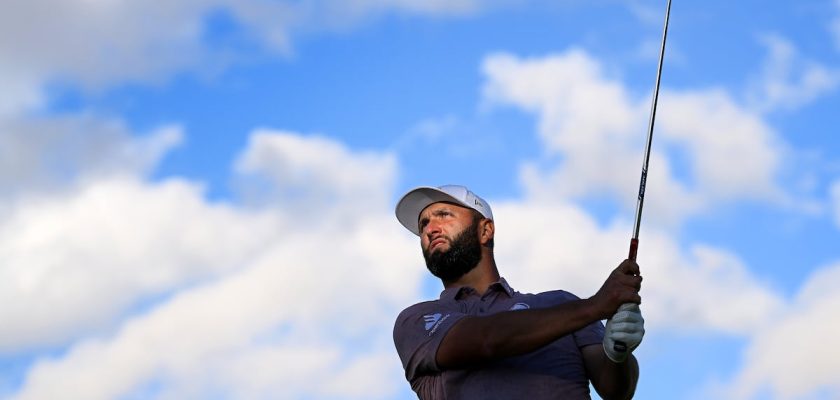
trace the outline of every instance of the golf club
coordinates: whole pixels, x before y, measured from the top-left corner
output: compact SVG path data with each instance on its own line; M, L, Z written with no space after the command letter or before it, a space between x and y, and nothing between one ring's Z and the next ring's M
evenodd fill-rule
M639 188L633 234L630 244L629 255L629 259L635 261L637 256L640 227L649 162L659 91L669 21L669 17L671 5L671 0L667 0L664 25L654 90L649 121L644 157ZM616 340L614 347L614 351L621 352L627 351L627 347L625 343ZM619 311L627 307L632 307L633 304L628 303L622 305L619 309Z

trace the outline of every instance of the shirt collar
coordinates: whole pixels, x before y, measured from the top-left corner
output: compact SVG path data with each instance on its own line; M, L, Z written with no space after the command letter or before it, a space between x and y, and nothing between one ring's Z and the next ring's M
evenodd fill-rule
M440 300L449 300L451 301L458 300L475 291L472 287L466 286L462 286L458 287L451 287L441 292ZM503 277L498 280L500 281L495 282L488 287L488 293L494 291L499 292L503 292L510 297L513 297L514 291Z

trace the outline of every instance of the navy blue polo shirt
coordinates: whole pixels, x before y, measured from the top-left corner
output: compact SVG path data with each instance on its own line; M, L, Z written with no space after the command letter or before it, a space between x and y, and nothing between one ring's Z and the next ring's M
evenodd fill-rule
M575 295L561 290L532 294L522 294L514 290L502 279L495 283L482 295L469 287L450 288L443 291L439 299L416 304L402 311L395 322L394 341L403 365L407 379L420 399L533 399L590 399L589 383L580 349L588 345L601 344L604 336L604 326L599 320L580 330L565 336L531 353L502 359L478 367L456 370L442 370L436 363L437 350L447 331L463 317L487 315L509 310L534 309L549 307L578 299Z

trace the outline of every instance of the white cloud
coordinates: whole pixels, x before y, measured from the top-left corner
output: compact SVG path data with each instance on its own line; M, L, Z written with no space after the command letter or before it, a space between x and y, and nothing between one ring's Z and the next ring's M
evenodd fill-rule
M483 71L488 79L483 89L485 101L517 106L540 116L540 128L539 133L550 151L564 151L572 147L596 146L604 138L627 139L631 131L626 125L643 122L638 114L641 109L634 105L620 82L606 78L599 63L582 50L572 49L563 54L533 59L521 59L509 54L500 53L487 56L483 64Z
M51 398L69 392L91 400L130 396L166 398L201 398L211 394L225 398L291 398L309 395L318 398L391 398L408 390L389 335L397 311L419 299L425 272L416 239L395 222L389 204L395 166L391 155L352 151L334 140L282 131L258 130L236 165L245 176L263 175L271 193L295 192L307 201L286 203L273 196L258 209L207 203L197 185L177 180L151 184L125 178L92 180L69 195L18 204L0 235L0 250L11 262L3 267L3 319L16 329L4 331L6 349L56 343L70 346L60 356L40 359L28 369L25 382L12 399ZM724 251L698 246L684 255L670 236L654 230L646 232L641 251L646 319L659 329L723 332L745 336L762 326L780 303L775 294L748 272L741 261ZM568 203L530 201L494 202L498 223L498 259L504 275L521 291L536 291L563 288L585 297L593 294L627 249L629 226L619 223L603 228L581 209ZM161 295L143 314L130 314L129 305Z
M108 340L91 340L75 345L63 359L41 361L31 370L24 388L13 399L50 398L64 392L91 399L116 398L141 391L149 384L162 383L160 398L204 398L212 394L226 398L296 398L307 394L322 398L374 398L397 391L402 380L401 367L392 349L390 330L397 301L407 302L417 292L411 286L416 280L406 279L405 273L412 265L392 262L401 258L382 257L378 247L405 250L405 237L393 234L398 228L389 219L371 222L368 227L384 237L373 248L365 246L362 232L345 232L343 244L324 252L323 234L301 235L281 241L246 268L217 282L182 292L147 315L140 316L124 325L118 334ZM375 376L379 383L374 391L362 386Z
M804 285L790 308L777 313L770 324L757 332L746 353L745 364L728 389L728 395L735 399L753 399L760 395L773 394L770 398L779 399L835 398L840 395L840 384L837 380L837 373L840 369L840 349L835 345L836 333L840 328L840 318L836 311L840 306L840 297L836 289L836 283L840 277L840 263L822 268L813 273Z
M709 90L682 93L662 92L658 117L664 140L686 149L696 193L708 197L707 201L745 198L778 200L784 197L775 180L785 156L784 144L773 129L759 116L736 104L728 94L721 90Z
M337 27L351 25L370 17L389 12L418 15L437 16L456 16L473 14L483 7L489 6L475 0L355 0L343 2L335 2L327 0L306 1L300 5L299 9L305 11L306 20L328 26Z
M266 216L250 215L223 205L206 204L200 187L175 179L151 186L129 178L114 178L90 183L68 193L50 196L26 196L19 198L9 210L0 230L0 249L4 262L0 269L3 304L0 315L7 325L0 335L0 350L5 352L47 345L61 344L96 330L109 328L131 307L191 283L204 280L241 266L242 260L269 238L272 220Z
M779 109L790 110L803 106L824 94L835 90L840 84L840 70L830 68L802 56L791 41L777 35L763 35L760 40L769 50L768 59L764 62L763 69L757 79L751 83L751 90L748 97L751 107L761 112L767 113Z
M167 152L179 144L183 136L181 128L177 126L162 126L136 139L121 121L104 119L89 115L78 115L49 118L0 120L0 198L18 193L61 188L85 179L92 179L118 175L144 175L152 170Z
M324 137L312 136L307 137L284 131L258 130L251 135L248 147L238 158L235 168L241 177L238 184L248 202L260 204L269 204L294 210L310 223L341 224L336 218L342 218L354 212L359 215L376 214L381 210L390 208L388 196L376 196L385 188L393 187L396 169L396 161L393 155L368 152L354 153L340 143ZM312 221L312 215L320 215L319 221Z
M365 0L363 1L356 1L357 4L367 4L374 5L379 4L379 7L388 6L398 9L416 13L435 15L460 15L477 11L481 6L480 2L473 0L390 0L383 1L381 0Z
M4 11L0 16L0 86L7 95L14 92L26 94L23 98L6 97L0 105L0 112L38 105L43 84L56 80L89 90L99 90L125 82L155 83L167 80L174 73L196 69L211 73L241 56L235 47L223 48L225 41L212 42L215 34L208 21L208 16L221 15L232 20L240 40L248 40L270 52L289 54L292 50L292 36L297 33L322 31L354 26L360 21L385 13L399 13L432 16L446 16L470 14L479 10L479 4L473 0L444 1L392 0L364 0L341 2L314 0L295 2L268 2L260 0L191 0L158 4L139 2L84 0L70 1L41 1L11 0L4 3Z
M556 171L563 183L554 189L561 194L576 196L590 193L617 190L633 194L638 172L630 172L630 166L642 166L637 152L632 157L630 149L639 143L630 127L645 125L641 106L633 104L621 83L604 77L599 64L582 50L572 49L564 54L537 59L519 59L509 54L495 54L486 58L483 67L487 80L484 87L484 99L491 104L514 105L536 114L539 122L539 133L547 155L561 155L564 165ZM536 167L526 166L527 173L536 174Z
M511 105L536 114L539 122L539 132L549 160L559 159L557 168L539 167L540 163L524 163L521 175L531 197L540 198L608 195L630 208L637 192L649 109L649 98L632 98L622 82L607 77L598 62L581 50L573 49L562 54L536 59L521 59L505 54L491 55L485 59L483 68L487 78L484 89L485 101L491 104ZM646 203L656 212L648 215L661 222L676 221L706 209L717 202L747 199L778 201L784 197L775 180L784 151L779 139L759 116L740 106L721 90L674 92L663 88L657 112L657 123L650 165Z
M201 15L210 2L195 1L171 3L164 6L126 2L99 1L47 2L10 1L6 3L0 22L0 36L7 38L0 43L0 53L6 62L37 73L43 79L63 77L87 87L97 87L123 80L137 80L158 79L173 71L189 65L200 57ZM155 21L154 28L147 21Z
M783 304L778 295L758 278L732 253L697 244L685 254L668 232L648 230L640 243L639 261L643 277L643 311L650 326L676 332L715 332L738 335L747 335L764 324ZM494 205L494 213L497 217L497 254L501 271L515 288L535 292L560 288L571 291L581 297L588 297L594 294L612 270L627 256L631 227L622 223L601 229L593 218L577 207L564 203L538 204L525 202Z
M39 108L45 103L45 96L40 89L40 81L31 74L8 70L8 66L4 66L0 61L0 92L6 94L0 98L0 120L4 120L21 114L27 110Z
M85 398L117 398L153 392L160 398L265 397L384 398L407 388L389 338L396 311L419 298L420 281L425 274L416 241L393 221L390 192L394 185L396 161L390 153L356 152L333 140L280 131L258 130L238 160L236 180L250 206L209 203L197 183L174 179L152 184L142 178L182 138L179 127L163 127L137 142L120 123L82 116L23 122L3 120L9 135L0 136L0 185L9 192L24 193L5 203L0 226L0 298L0 318L8 328L0 336L0 349L12 351L58 343L66 352L33 363L16 398L56 398L72 393ZM635 194L649 99L635 99L619 81L606 78L599 63L580 50L547 59L523 60L501 54L487 59L488 101L518 106L537 114L548 156L563 156L564 164L554 172L529 163L523 169L529 193L526 201L499 205L499 256L513 284L524 291L565 288L584 296L592 293L626 251L629 227L621 223L603 228L582 210L568 204L548 204L556 195ZM30 70L26 80L0 78L3 93L18 93L0 100L0 117L43 104L42 83L56 76L95 90L129 80L156 81L216 58L204 46L207 12L223 9L273 51L289 52L292 33L347 25L388 10L429 15L464 15L478 10L475 1L375 1L275 3L218 0L159 5L99 1L55 2L49 6L20 0L7 4L0 22L0 70ZM663 140L688 152L696 187L680 183L668 152L653 153L649 207L676 220L720 199L775 196L774 174L780 155L771 130L721 91L664 94L686 124L659 114ZM644 310L652 326L750 334L781 307L779 299L731 253L697 245L684 254L672 238L653 229L644 236L640 258L646 278ZM801 103L818 94L824 76L815 72L781 88ZM777 373L756 367L744 373L745 392ZM59 193L31 194L32 183L51 189L69 177L74 185ZM798 394L807 389L783 381L778 390ZM805 289L822 299L826 289ZM148 307L142 314L132 313L132 307ZM821 384L823 375L805 383Z
M270 51L284 53L290 51L289 31L295 15L290 4L257 0L191 0L156 4L140 2L86 0L66 1L50 0L34 2L23 0L5 1L0 20L0 85L6 95L0 103L0 116L44 105L46 86L57 81L68 86L96 92L127 82L155 83L166 82L174 73L191 70L212 74L240 56L235 48L223 48L226 42L210 43L213 34L209 16L224 14L236 23L237 34ZM15 93L23 96L10 96Z
M155 390L157 398L201 398L211 394L233 398L299 397L305 394L333 398L385 398L407 388L390 337L393 320L401 307L418 298L423 270L415 238L394 222L389 202L393 164L388 156L352 152L327 139L302 137L293 133L259 131L239 160L247 173L261 172L277 180L269 182L282 190L299 190L307 200L326 192L332 196L327 208L309 214L285 204L270 204L259 211L206 203L198 186L175 180L152 184L123 179L93 181L73 195L20 204L0 233L0 250L10 262L3 265L3 319L12 329L3 330L6 351L44 344L72 344L62 356L38 361L29 369L24 385L12 398L49 398L68 393L91 399L117 398ZM127 305L163 294L144 314L128 315ZM320 157L309 157L318 149Z

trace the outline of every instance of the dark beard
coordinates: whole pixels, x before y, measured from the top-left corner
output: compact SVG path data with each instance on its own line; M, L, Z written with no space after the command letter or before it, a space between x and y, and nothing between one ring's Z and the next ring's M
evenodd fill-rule
M454 282L476 267L481 258L481 245L478 239L478 224L474 220L471 225L465 229L456 237L452 241L448 250L444 251L437 251L431 254L427 249L422 250L425 259L428 270L435 276L446 282Z

